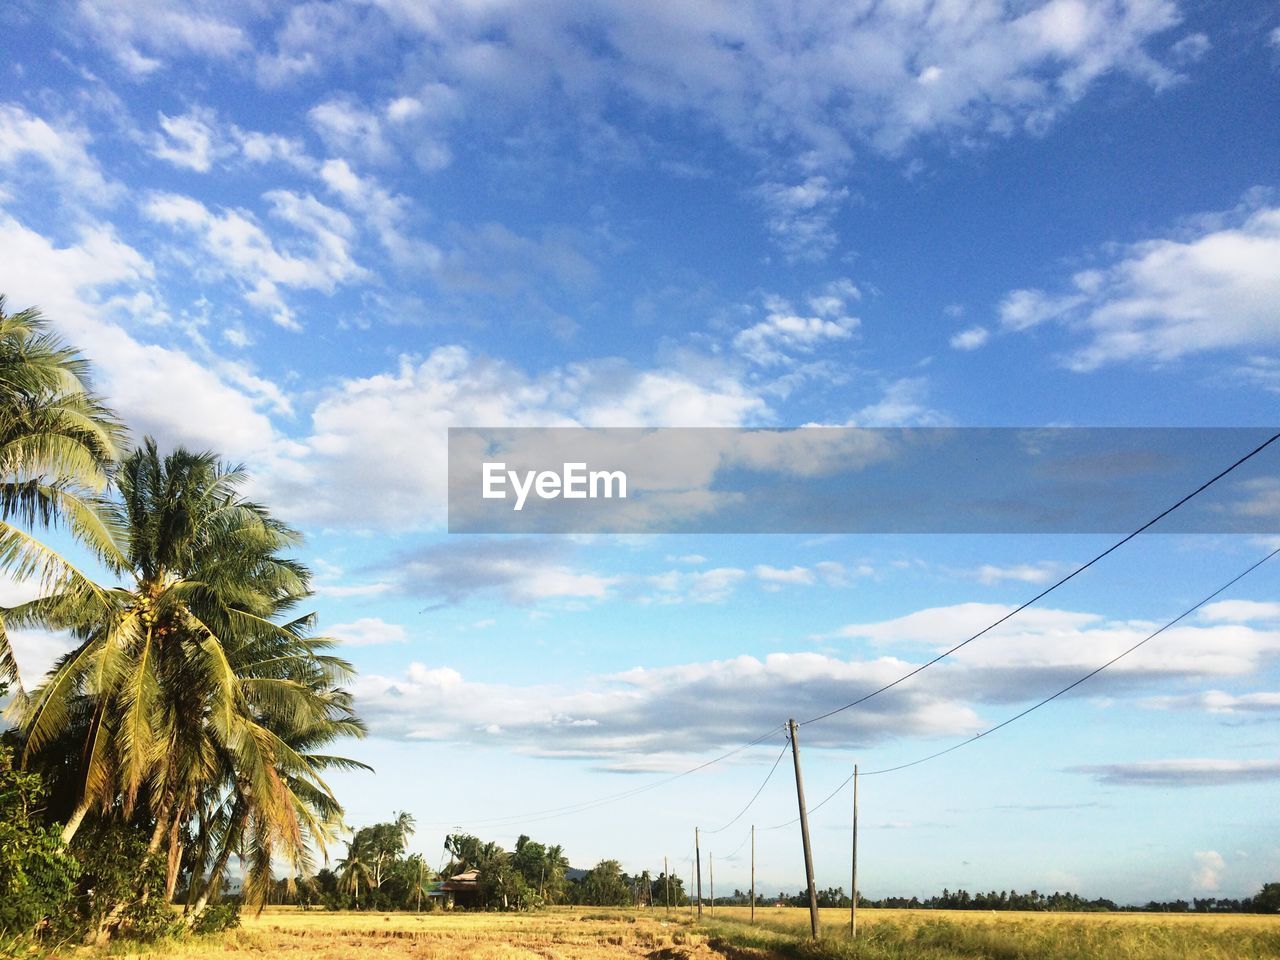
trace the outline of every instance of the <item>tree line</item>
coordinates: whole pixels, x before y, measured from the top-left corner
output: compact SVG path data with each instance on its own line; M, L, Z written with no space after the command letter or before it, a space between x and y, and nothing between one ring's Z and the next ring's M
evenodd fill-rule
M1142 912L1182 912L1280 913L1280 883L1265 883L1256 896L1239 899L1215 898L1196 898L1192 900L1152 901L1142 905L1120 905L1106 897L1089 899L1070 892L1041 893L1035 890L1023 894L1015 890L971 893L963 889L952 891L944 889L942 893L925 898L896 896L874 899L859 894L858 905L873 908L1051 912L1056 911L1083 912L1131 911ZM842 887L817 891L818 906L848 908L852 902ZM802 890L793 895L781 893L772 902L807 908L809 904L807 891ZM732 898L717 898L716 905L746 903L746 895L736 890Z
M0 685L8 699L0 761L0 933L97 942L121 935L146 938L233 922L229 911L214 906L232 856L242 864L244 902L263 903L274 885L273 864L284 864L289 875L309 875L342 828L342 808L323 778L327 771L365 766L330 752L333 741L365 734L346 687L354 668L333 654L304 605L312 593L310 570L293 556L301 535L244 494L245 473L212 452L161 448L149 437L130 447L126 427L94 390L88 361L54 334L34 309L9 314L0 295L0 573L32 594L31 599L0 608ZM12 651L12 630L46 630L69 637L73 647L42 677L22 676ZM168 908L182 887L182 917Z
M669 894L671 906L688 906L689 900L680 877L645 871L633 875L625 872L617 860L604 859L587 871L572 869L561 845L540 843L522 834L510 852L494 842L463 833L449 834L444 841L445 860L438 870L432 868L420 853L408 853L408 842L416 827L412 815L399 812L393 820L360 828L346 844L346 855L312 875L277 881L269 901L332 910L421 911L443 908L524 911L555 905L614 906L666 906ZM461 891L450 889L449 879L473 872L476 878L465 882Z

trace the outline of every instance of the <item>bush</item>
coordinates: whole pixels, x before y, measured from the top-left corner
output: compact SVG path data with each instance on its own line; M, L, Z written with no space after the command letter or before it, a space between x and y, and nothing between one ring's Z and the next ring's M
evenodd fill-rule
M192 932L201 935L221 932L227 930L236 928L240 926L239 902L223 902L208 906L201 912L192 925Z
M0 938L7 942L11 935L44 931L48 919L59 914L70 899L81 866L63 850L59 831L38 825L33 810L43 797L40 776L13 769L11 750L0 746Z

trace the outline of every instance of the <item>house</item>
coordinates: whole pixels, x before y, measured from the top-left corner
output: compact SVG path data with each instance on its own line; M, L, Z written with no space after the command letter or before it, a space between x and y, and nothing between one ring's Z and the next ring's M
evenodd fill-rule
M477 908L481 906L481 898L478 880L479 870L472 868L450 877L433 890L431 895L442 897L445 908Z

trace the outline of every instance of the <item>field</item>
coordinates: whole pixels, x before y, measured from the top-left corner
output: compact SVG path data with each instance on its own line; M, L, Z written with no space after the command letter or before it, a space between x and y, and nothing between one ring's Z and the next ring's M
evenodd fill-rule
M341 960L358 957L380 960L599 960L606 958L644 958L650 960L769 960L774 957L951 960L955 958L990 958L994 960L1154 960L1159 957L1191 960L1277 960L1280 956L1280 917L1137 914L1067 914L860 910L857 943L848 941L848 911L823 910L824 939L816 945L807 942L808 913L801 909L762 907L751 927L747 908L718 908L700 924L692 923L687 910L672 912L563 908L535 914L381 914L306 912L280 907L246 920L240 929L195 942L137 952L137 948L111 950L113 956L205 960L268 957L278 960Z

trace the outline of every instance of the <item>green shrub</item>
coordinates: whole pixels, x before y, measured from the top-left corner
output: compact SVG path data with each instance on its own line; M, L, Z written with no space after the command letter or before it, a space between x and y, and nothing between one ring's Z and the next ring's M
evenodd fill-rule
M81 867L75 859L63 850L59 831L39 825L34 813L43 795L39 776L14 769L11 750L0 746L0 938L7 942L15 935L44 932L49 918L60 914L70 898Z

